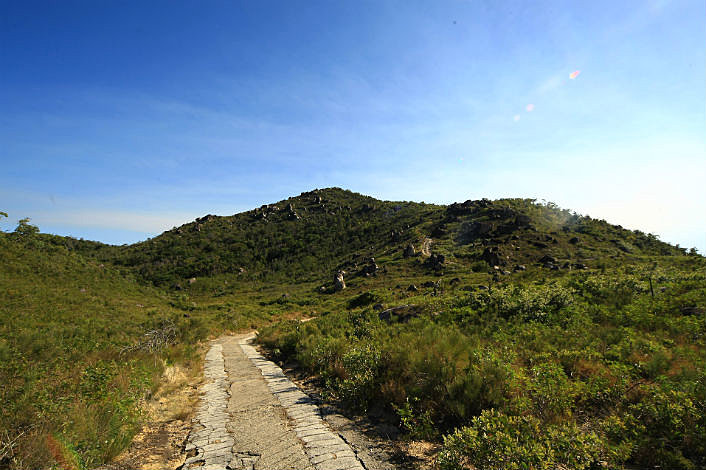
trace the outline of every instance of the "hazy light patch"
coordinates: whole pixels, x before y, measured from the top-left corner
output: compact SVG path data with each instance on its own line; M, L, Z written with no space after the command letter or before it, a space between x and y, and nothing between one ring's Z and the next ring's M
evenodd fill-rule
M564 80L563 75L557 74L550 77L540 84L536 89L536 93L542 95L552 91L560 87Z
M521 118L522 117L518 114L517 114L513 116L513 120L514 122L518 122Z
M577 78L580 75L581 71L579 70L577 70L569 74L569 78L573 80Z
M125 230L136 232L159 234L164 231L191 221L204 214L164 213L154 213L106 210L87 209L85 210L73 210L57 212L39 212L34 214L32 221L39 226L46 225L61 225L82 228L86 227L93 228Z
M535 105L533 104L528 104L525 108L527 112L531 112L535 109Z

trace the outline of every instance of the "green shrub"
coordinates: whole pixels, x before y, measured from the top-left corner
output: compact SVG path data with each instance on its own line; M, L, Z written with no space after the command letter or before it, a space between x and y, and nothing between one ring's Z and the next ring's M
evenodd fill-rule
M574 424L570 423L559 426L543 426L541 421L531 416L509 416L495 410L486 410L480 416L473 418L470 425L462 428L445 437L442 449L437 459L441 470L466 470L474 468L486 470L553 470L561 465L576 470L587 469L601 460L602 450L602 442L595 433L583 432Z
M706 430L704 426L704 404L697 405L685 392L656 390L647 395L642 401L630 407L630 413L638 430L637 437L635 460L643 465L689 470L697 468L696 462L704 462L703 447L706 440Z

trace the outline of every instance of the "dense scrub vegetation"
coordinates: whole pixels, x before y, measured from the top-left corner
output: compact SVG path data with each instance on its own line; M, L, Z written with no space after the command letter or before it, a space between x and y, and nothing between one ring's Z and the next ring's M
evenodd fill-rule
M551 282L541 277L520 283L498 283L489 290L453 291L437 296L413 296L404 301L419 306L413 318L385 317L369 307L331 314L308 323L288 322L264 330L260 339L278 356L296 358L310 373L319 375L326 391L349 407L361 411L380 406L396 411L404 428L422 438L445 438L440 468L555 468L559 464L575 469L599 467L619 468L625 463L666 468L703 468L706 464L706 318L706 282L702 259L682 260L659 259L659 267L647 272L638 263L602 272L574 272ZM651 275L656 293L652 298L648 280Z
M0 412L0 468L34 469L51 467L53 462L61 468L84 469L109 461L125 448L139 428L141 418L139 403L153 393L164 366L177 362L183 365L201 361L195 344L211 330L223 331L232 324L207 312L199 314L198 309L181 297L161 292L110 266L86 258L55 243L56 238L38 234L36 228L24 221L13 234L0 233Z
M0 440L15 443L0 455L0 465L16 469L37 468L48 463L83 469L109 460L125 447L140 424L140 401L152 393L165 363L196 361L199 342L210 334L259 328L260 339L275 360L293 360L318 379L329 397L353 411L395 420L412 438L434 440L443 445L437 461L441 469L478 468L621 468L624 464L668 468L705 468L706 264L703 257L660 241L656 237L526 199L480 200L444 206L406 202L386 202L331 187L229 217L207 216L136 245L115 246L40 233L25 219L13 233L0 233L0 379ZM169 340L154 349L146 345L149 331ZM331 278L341 271L348 287L337 292Z

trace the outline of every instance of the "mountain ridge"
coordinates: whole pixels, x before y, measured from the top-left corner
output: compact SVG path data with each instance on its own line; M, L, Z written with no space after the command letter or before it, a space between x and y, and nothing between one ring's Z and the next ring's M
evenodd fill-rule
M604 256L681 255L686 251L659 240L655 235L624 229L620 226L562 209L551 203L541 204L532 199L471 200L445 205L400 201L384 201L336 187L313 190L270 204L229 216L205 215L150 239L127 246L76 244L83 253L138 271L141 276L158 285L174 284L195 277L259 272L265 277L314 273L321 276L330 276L348 256L376 257L393 248L399 250L411 243L418 252L424 239L433 238L435 250L452 260L470 266L473 262L486 261L490 267L536 263L545 256L564 260L559 269L567 262L574 267Z

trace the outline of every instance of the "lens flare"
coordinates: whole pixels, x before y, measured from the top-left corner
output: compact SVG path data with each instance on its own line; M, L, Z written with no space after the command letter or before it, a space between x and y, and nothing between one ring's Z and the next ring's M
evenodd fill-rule
M527 112L532 112L534 110L535 106L534 104L528 104L525 109L526 109Z
M581 72L579 71L581 70L577 70L573 72L569 75L569 78L573 80L574 79L578 77Z
M514 121L517 122L519 121L521 116L519 115L515 115L513 118Z

